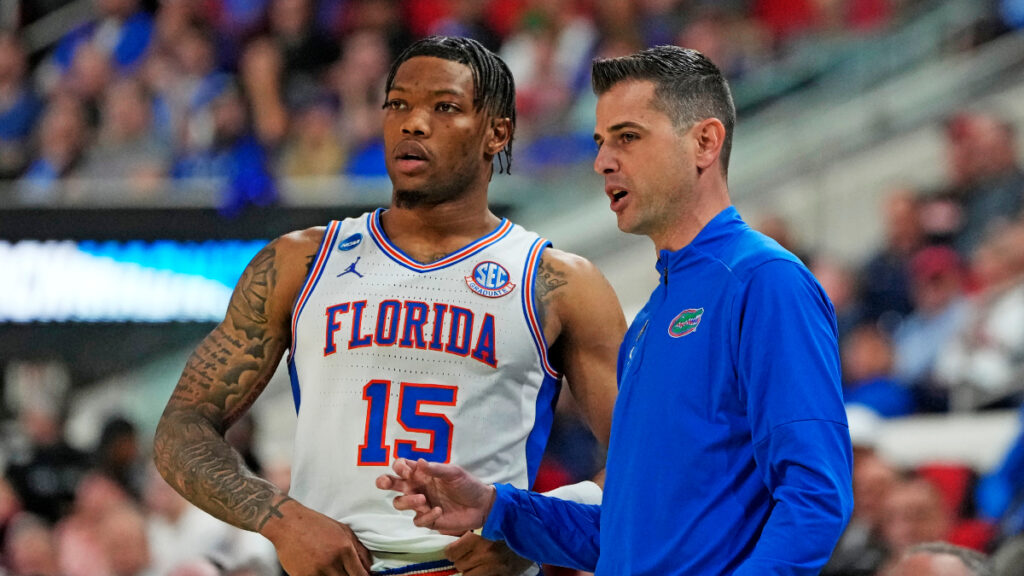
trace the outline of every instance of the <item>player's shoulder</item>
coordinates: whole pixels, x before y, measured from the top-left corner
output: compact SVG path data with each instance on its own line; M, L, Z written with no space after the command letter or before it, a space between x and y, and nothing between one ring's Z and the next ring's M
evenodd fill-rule
M326 226L317 226L286 233L274 239L262 250L274 263L274 268L278 271L278 275L285 277L296 276L304 277L308 268L308 264L315 256L326 234Z
M301 257L314 255L323 241L327 228L322 225L289 232L278 237L270 243L279 254L286 257Z
M594 277L602 277L600 270L591 262L582 256L555 248L549 247L541 254L541 266L565 276L582 280Z

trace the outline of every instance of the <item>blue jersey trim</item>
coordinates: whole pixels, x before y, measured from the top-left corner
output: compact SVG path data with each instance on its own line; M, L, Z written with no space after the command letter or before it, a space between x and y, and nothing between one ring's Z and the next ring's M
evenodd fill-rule
M551 242L543 238L537 238L528 251L527 263L524 270L521 284L523 288L521 292L521 301L524 317L530 330L540 361L542 370L550 377L557 378L561 376L550 363L548 356L548 345L540 323L539 316L534 308L535 284L538 269L544 249L551 246Z
M328 225L309 270L294 303L292 308L291 333L291 343L288 360L289 373L294 401L297 413L299 408L301 399L301 390L294 357L297 338L296 330L299 317L321 277L332 251L331 248L341 228L341 222L332 220Z
M539 390L536 403L534 425L526 441L526 454L528 478L528 487L532 488L549 439L554 419L555 408L561 389L561 379L545 375Z
M295 364L292 358L289 358L287 364L293 399L296 413L299 412L301 401L301 390L298 376Z

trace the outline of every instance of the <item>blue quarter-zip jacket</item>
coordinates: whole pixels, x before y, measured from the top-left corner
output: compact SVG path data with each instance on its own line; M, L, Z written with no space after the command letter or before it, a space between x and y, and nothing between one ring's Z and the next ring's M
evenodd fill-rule
M501 486L483 531L485 538L504 539L519 554L539 561L593 571L598 576L628 575L747 576L816 575L828 559L849 519L853 506L851 482L852 453L841 391L835 312L825 293L803 264L773 241L748 227L731 206L715 217L690 244L676 252L661 251L657 265L662 280L625 335L618 357L619 393L614 412L602 506L586 506Z

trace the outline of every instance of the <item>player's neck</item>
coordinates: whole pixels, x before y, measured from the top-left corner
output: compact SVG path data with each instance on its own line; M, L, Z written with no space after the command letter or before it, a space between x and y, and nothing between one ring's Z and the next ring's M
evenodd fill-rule
M486 196L462 198L435 205L408 208L398 207L394 203L381 215L381 223L385 233L391 242L414 258L422 262L430 262L459 249L492 231L498 226L500 219L490 212L486 202Z

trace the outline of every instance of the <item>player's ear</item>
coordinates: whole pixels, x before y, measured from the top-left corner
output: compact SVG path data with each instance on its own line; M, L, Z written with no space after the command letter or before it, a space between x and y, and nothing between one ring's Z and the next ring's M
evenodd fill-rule
M708 118L694 125L692 132L696 140L696 163L699 171L702 172L718 161L726 135L726 130L723 123L718 118Z
M510 118L505 117L501 118L491 118L486 145L486 151L488 155L492 156L496 155L505 148L511 139L512 133L512 123Z

